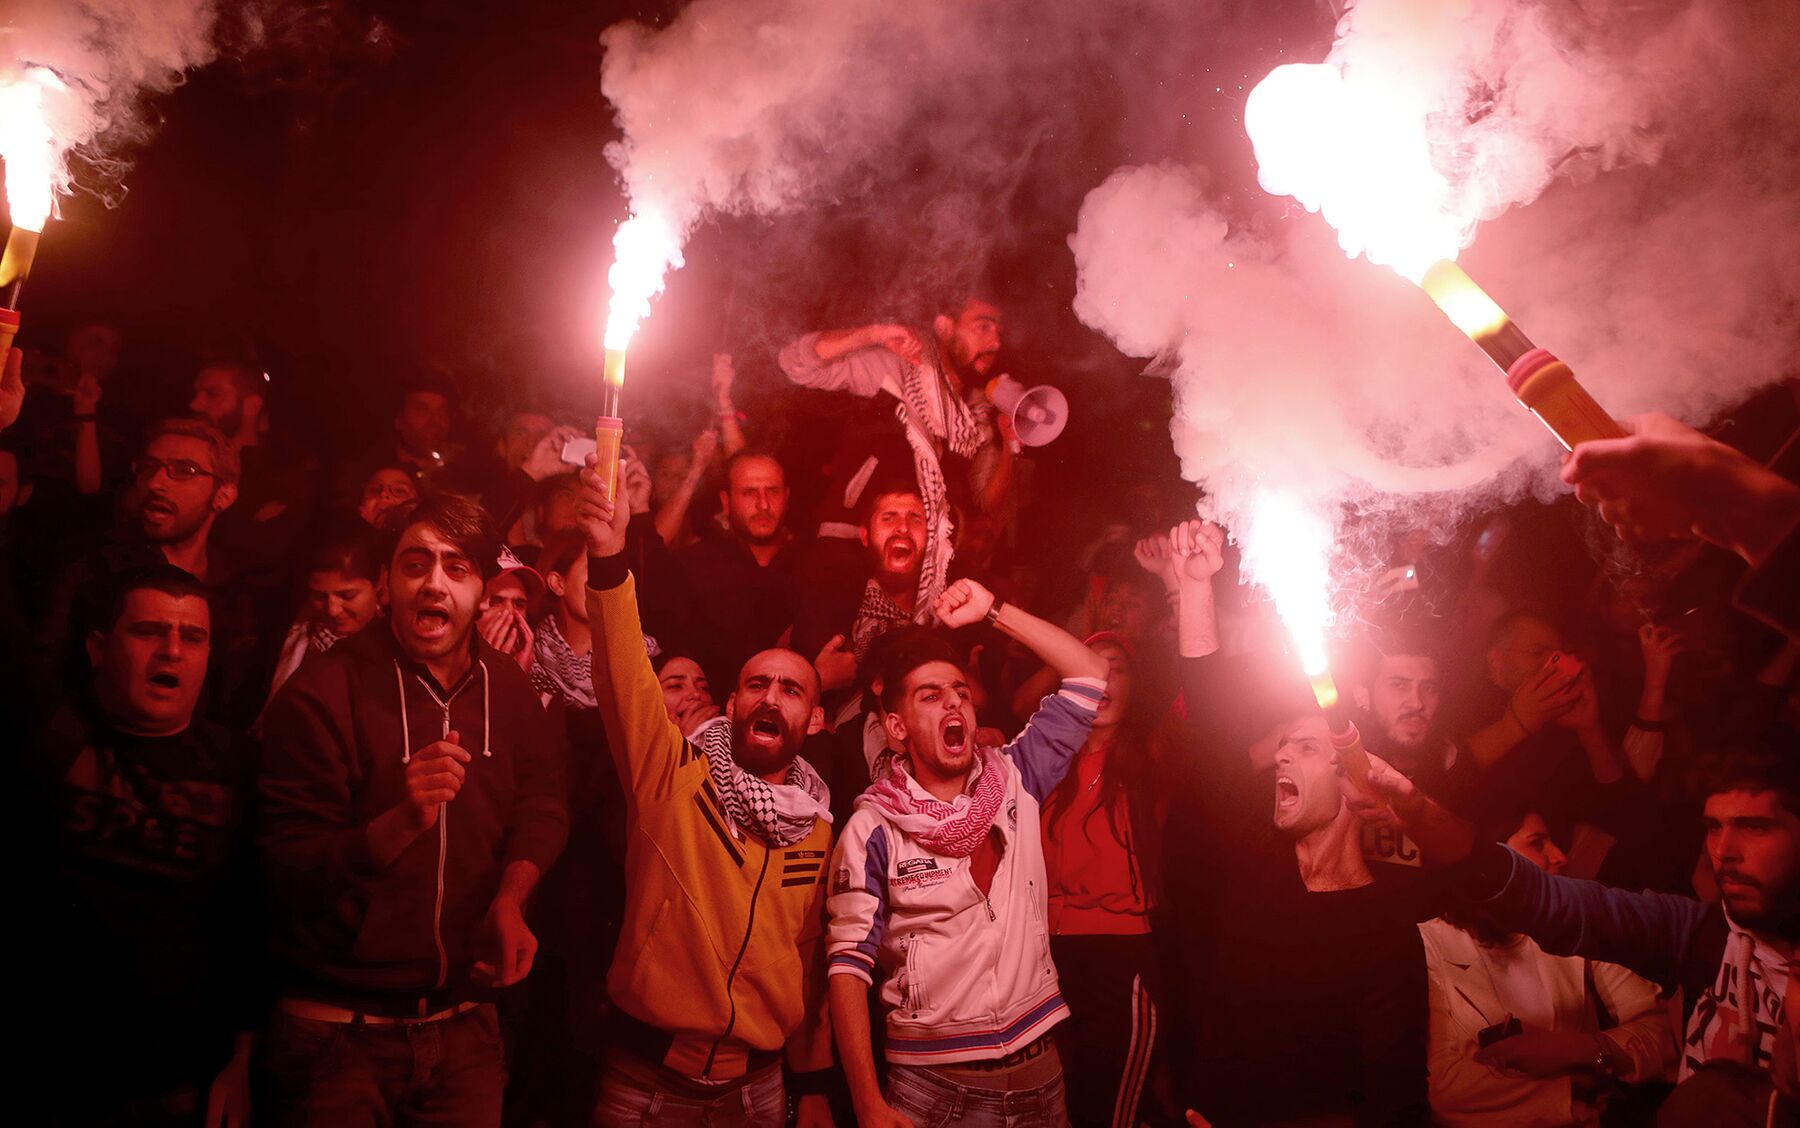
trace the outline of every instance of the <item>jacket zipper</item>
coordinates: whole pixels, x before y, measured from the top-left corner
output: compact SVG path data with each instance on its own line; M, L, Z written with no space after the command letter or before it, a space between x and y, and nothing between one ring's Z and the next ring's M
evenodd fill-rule
M744 937L727 975L726 990L729 1007L728 1020L722 1032L710 1048L702 1074L703 1078L709 1078L719 1046L729 1036L735 1027L736 1013L735 997L731 994L735 976L747 951L753 933L759 894L764 882L773 850L765 849L763 863L753 890Z
M448 837L447 833L448 803L440 803L438 810L438 854L435 879L435 892L432 919L432 928L439 969L434 990L441 990L446 986L448 975L448 956L442 933L441 921L445 898ZM428 694L440 708L442 713L440 739L447 737L451 730L451 705L464 686L460 686L447 698L440 698L429 684L420 679ZM407 708L403 695L400 708Z
M439 835L435 895L432 927L439 965L436 989L442 990L447 982L448 964L447 953L442 934L441 920L445 895L445 878L448 840L447 833L448 803L440 803L437 820ZM449 735L451 722L449 701L442 704L442 727L441 738Z

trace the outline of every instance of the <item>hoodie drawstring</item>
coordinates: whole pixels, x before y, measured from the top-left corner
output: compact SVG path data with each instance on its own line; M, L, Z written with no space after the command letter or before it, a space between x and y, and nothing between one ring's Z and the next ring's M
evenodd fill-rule
M400 715L402 726L402 739L403 747L402 764L409 764L411 752L409 724L405 697L403 673L399 662L395 661L394 666Z
M478 659L482 684L482 755L491 759L491 676L485 661ZM400 663L396 659L394 667L401 723L403 748L402 763L409 764L411 756L409 717L406 706L403 671ZM421 676L421 683L432 697L445 711L448 717L449 701L454 699L455 693L448 699L439 698Z
M478 664L481 670L483 690L483 729L482 752L484 757L491 758L490 732L490 723L491 712L490 705L490 680L489 671L484 660L478 658Z

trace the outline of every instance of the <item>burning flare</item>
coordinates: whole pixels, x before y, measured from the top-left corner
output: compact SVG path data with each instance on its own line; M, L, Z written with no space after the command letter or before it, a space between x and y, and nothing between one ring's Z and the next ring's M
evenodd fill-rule
M1254 501L1248 527L1242 541L1245 572L1268 591L1293 640L1304 671L1315 678L1327 670L1326 633L1332 618L1329 600L1329 560L1334 532L1329 521L1288 492L1264 491Z
M633 214L619 226L614 237L615 259L607 274L611 293L603 343L608 351L622 351L626 349L644 317L649 313L651 299L662 291L667 271L684 265L679 235L661 212L653 208L634 207Z
M53 207L53 191L57 175L58 151L48 112L47 93L66 88L48 68L30 66L11 81L0 82L0 156L5 162L5 190L13 226L34 232L43 232Z
M1259 166L1259 183L1274 195L1289 195L1331 223L1346 254L1390 267L1422 288L1453 323L1507 373L1509 388L1569 449L1586 440L1622 437L1624 432L1556 357L1537 346L1453 260L1474 235L1475 219L1458 211L1454 185L1434 164L1429 91L1408 80L1401 67L1344 67L1330 63L1278 66L1252 90L1243 116Z

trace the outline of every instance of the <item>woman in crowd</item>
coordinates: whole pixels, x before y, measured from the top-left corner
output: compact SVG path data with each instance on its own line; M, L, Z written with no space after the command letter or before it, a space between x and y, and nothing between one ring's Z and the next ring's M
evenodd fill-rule
M1085 644L1108 661L1110 673L1091 732L1067 774L1045 802L1043 820L1051 949L1071 1018L1057 1028L1063 1061L1082 1063L1067 1073L1069 1115L1072 1125L1136 1128L1144 1119L1139 1112L1156 1038L1156 1010L1152 985L1151 912L1155 905L1155 851L1147 845L1160 842L1163 810L1154 777L1153 732L1159 704L1144 689L1137 651L1123 635L1106 631L1089 637Z
M1429 1092L1434 1120L1443 1125L1497 1124L1582 1125L1599 1123L1604 1108L1619 1095L1619 1084L1638 1085L1660 1081L1676 1060L1677 1046L1669 1012L1652 984L1618 965L1546 954L1532 939L1494 927L1475 909L1465 909L1422 924L1429 979ZM1536 812L1501 819L1491 828L1514 850L1553 876L1563 869L1567 860Z

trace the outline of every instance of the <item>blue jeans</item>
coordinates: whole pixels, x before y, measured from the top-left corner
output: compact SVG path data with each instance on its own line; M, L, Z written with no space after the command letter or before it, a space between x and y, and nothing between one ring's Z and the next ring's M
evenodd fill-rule
M892 1108L912 1119L917 1128L943 1128L954 1125L970 1128L1064 1128L1067 1124L1062 1076L1033 1089L1003 1092L960 1085L933 1071L919 1067L894 1064L889 1066L887 1101Z
M659 1082L653 1068L630 1058L610 1058L601 1079L593 1120L594 1128L775 1128L786 1128L786 1091L781 1067L768 1068L715 1095L700 1096L691 1091L679 1092Z
M506 1068L495 1006L490 1003L437 1022L381 1026L326 1022L275 1012L259 1049L259 1083L255 1113L259 1128L373 1128L390 1125L498 1128Z

